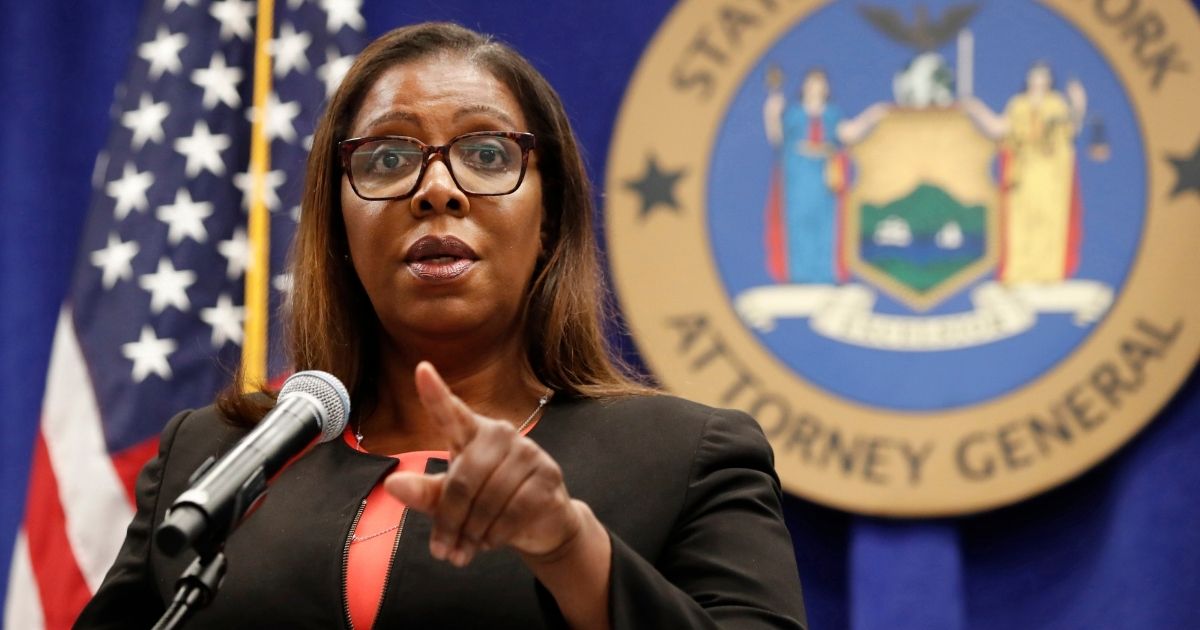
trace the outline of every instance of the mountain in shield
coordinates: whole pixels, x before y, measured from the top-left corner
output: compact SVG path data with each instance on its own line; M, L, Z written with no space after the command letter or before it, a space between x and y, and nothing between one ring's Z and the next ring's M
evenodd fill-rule
M996 144L982 133L959 106L944 108L891 108L864 140L849 149L857 174L846 205L846 232L843 236L851 272L917 312L930 310L995 269L999 244L998 189L993 170L997 154Z
M885 204L864 203L861 208L859 239L859 252L861 260L915 291L923 294L982 258L986 249L986 208L982 205L964 205L936 185L922 183L906 196Z

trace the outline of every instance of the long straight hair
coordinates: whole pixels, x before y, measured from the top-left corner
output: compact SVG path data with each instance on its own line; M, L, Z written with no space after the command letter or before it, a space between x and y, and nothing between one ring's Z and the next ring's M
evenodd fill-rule
M490 72L512 92L537 140L538 166L543 188L542 254L533 272L523 312L526 361L538 379L559 394L570 397L601 398L651 392L607 346L602 323L614 313L605 293L593 226L594 212L591 190L578 145L559 96L539 72L513 49L484 35L451 23L426 23L392 30L366 47L348 71L315 128L302 197L302 213L290 256L293 290L285 311L287 346L294 370L326 370L343 381L359 409L371 408L377 397L381 325L348 258L349 251L340 202L341 169L335 145L346 136L365 95L381 74L392 67L436 55L457 55ZM269 397L242 397L236 382L217 400L222 413L236 424L252 424L264 415L274 395L267 387L260 387Z

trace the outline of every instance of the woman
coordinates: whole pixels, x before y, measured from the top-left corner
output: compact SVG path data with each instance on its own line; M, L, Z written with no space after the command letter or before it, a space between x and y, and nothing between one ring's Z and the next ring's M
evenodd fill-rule
M840 284L848 279L843 243L844 196L849 183L849 162L844 148L859 142L887 112L886 105L874 104L856 116L846 119L839 107L830 101L831 89L827 73L822 68L810 68L803 77L799 102L788 105L782 91L783 77L777 66L768 70L768 95L764 105L764 125L769 142L778 150L778 173L773 173L767 207L767 229L768 271L777 282L803 284Z
M966 101L966 110L986 133L1001 142L1002 223L1004 227L999 275L1004 283L1012 285L1061 282L1073 276L1078 268L1083 206L1080 192L1075 142L1087 111L1087 97L1083 85L1075 79L1067 83L1065 95L1055 89L1054 76L1049 65L1040 61L1034 63L1027 72L1024 91L1010 98L1002 114L995 113L977 98Z
M591 223L592 206L581 159L558 97L539 74L512 50L459 26L432 24L394 30L364 49L334 95L315 133L296 245L290 346L297 369L323 369L341 378L351 392L353 412L345 439L318 445L277 477L268 497L227 542L228 573L218 597L191 622L203 626L308 627L703 627L715 625L801 627L805 618L790 541L782 520L769 446L752 418L654 394L623 376L606 354L599 320L601 289ZM209 455L226 450L270 407L266 398L227 394L217 407L179 414L164 431L159 456L141 473L137 512L119 558L79 621L81 627L149 625L160 613L188 559L166 559L151 545L151 534L193 470Z

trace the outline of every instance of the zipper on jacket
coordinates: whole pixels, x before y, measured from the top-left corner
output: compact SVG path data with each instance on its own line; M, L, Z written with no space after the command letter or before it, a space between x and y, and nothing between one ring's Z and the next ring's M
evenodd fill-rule
M365 509L367 500L364 496L353 519L345 541L342 559L342 578L341 582L342 590L342 597L345 619L348 629L353 630L354 626L350 610L348 590L348 564L350 548L354 538L358 523Z
M351 528L344 545L342 563L342 596L345 619L349 630L355 630L350 609L348 589L348 566L350 547L353 541L358 524L365 509L367 501L364 497L351 524ZM397 530L384 581L375 615L376 622L382 610L387 591L389 587L398 549L409 511L409 507L405 505Z
M400 523L397 529L393 546L378 603L374 619L377 622L382 612L384 603L392 578L393 571L399 546L409 511L409 507L405 506L402 512Z

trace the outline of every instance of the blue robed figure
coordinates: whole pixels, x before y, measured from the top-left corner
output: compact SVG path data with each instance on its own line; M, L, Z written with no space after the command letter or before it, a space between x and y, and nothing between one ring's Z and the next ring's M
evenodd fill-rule
M828 130L835 129L842 118L837 106L827 106L814 116L800 104L791 104L783 116L784 140L781 153L783 174L786 224L786 237L789 244L788 270L791 281L805 283L834 283L839 278L834 246L839 236L837 197L827 178L838 147L835 138L828 138Z
M830 87L827 73L819 68L808 70L803 79L799 102L787 103L780 88L782 77L778 68L771 68L767 77L769 92L764 108L764 122L769 140L779 151L779 172L772 179L772 189L767 203L766 242L768 271L776 281L803 284L835 284L846 280L847 274L841 247L842 237L841 203L848 183L848 161L841 148L860 139L885 112L883 106L874 106L855 119L844 120L839 108L829 102Z

